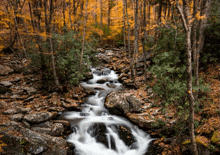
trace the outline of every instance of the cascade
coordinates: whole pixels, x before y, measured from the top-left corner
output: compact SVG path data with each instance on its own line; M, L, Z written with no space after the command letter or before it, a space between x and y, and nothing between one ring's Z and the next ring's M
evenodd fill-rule
M110 91L118 90L122 88L122 84L117 81L118 75L112 70L106 68L101 71L96 69L91 69L92 75L93 73L93 78L86 82L82 82L81 85L86 89L95 91L95 95L89 97L86 102L82 106L82 111L80 112L73 111L65 112L63 115L65 119L70 121L73 133L68 136L67 141L73 144L75 148L74 152L77 155L144 155L146 152L149 144L152 140L149 135L134 125L124 118L110 114L104 105L105 98ZM98 81L103 80L103 83ZM108 86L111 85L111 87Z

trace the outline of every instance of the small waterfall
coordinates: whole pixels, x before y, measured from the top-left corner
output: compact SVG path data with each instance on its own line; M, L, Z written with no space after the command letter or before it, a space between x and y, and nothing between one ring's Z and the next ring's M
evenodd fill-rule
M125 119L121 117L116 116L109 114L107 109L104 106L104 101L107 94L114 90L121 89L122 85L117 81L118 75L113 71L106 68L101 71L99 70L91 69L94 78L86 82L80 83L84 88L92 90L96 92L95 95L88 98L87 102L82 105L82 112L77 112L73 111L64 113L64 118L70 121L71 125L73 129L73 133L67 138L67 141L73 143L75 147L75 154L80 155L144 155L152 139L144 132L135 126ZM108 86L111 84L111 87ZM102 82L98 81L102 80Z

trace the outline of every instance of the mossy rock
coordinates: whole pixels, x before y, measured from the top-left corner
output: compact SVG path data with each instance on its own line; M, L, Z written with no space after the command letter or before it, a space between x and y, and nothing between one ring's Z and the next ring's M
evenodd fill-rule
M214 143L220 142L220 132L218 131L214 131L213 136L211 138L211 142Z

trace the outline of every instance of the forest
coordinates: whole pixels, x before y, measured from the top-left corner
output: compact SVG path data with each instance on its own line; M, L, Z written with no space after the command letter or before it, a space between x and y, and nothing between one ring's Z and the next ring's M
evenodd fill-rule
M37 142L30 141L34 134L45 134L64 140L71 132L69 123L62 120L58 116L60 112L79 110L86 97L103 88L95 87L96 91L84 88L81 83L95 77L91 71L92 67L102 71L104 75L105 67L115 71L126 92L132 94L142 102L142 107L142 111L136 111L131 108L126 112L115 114L126 118L156 139L149 144L148 154L155 155L159 154L168 155L190 154L195 155L216 155L220 153L220 46L220 2L216 0L0 0L1 4L0 9L0 118L0 154L15 154L19 153L28 154L56 154L57 150L61 154L75 154L73 146L65 143L60 144L48 140L48 146L41 151L35 147ZM33 125L48 121L52 123L49 134L46 131L45 127ZM42 115L49 118L41 121L29 120L32 113L40 120ZM56 135L54 130L59 128L57 124L61 124L62 132ZM110 82L106 85L111 88L111 80L102 79L99 83ZM108 93L105 105L109 102L112 93ZM114 107L121 110L121 105ZM145 110L143 107L149 105ZM28 132L33 133L27 136ZM58 145L60 149L56 150Z

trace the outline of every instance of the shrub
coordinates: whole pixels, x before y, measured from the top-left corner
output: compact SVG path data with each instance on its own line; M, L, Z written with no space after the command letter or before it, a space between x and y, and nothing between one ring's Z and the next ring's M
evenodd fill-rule
M185 38L184 34L178 34L176 37L175 34L176 34L175 29L170 29L162 28L160 29L161 33L161 36L154 51L155 56L153 59L153 64L151 68L150 67L150 72L152 72L156 80L156 84L153 87L154 92L162 99L163 99L165 105L172 103L185 103L186 97L186 65L184 53L185 46L184 41L185 43Z
M83 58L82 70L79 70L81 53L82 46L81 42L82 38L78 37L78 35L73 31L69 31L62 35L58 34L53 34L52 39L53 43L53 47L56 65L56 69L58 78L60 84L71 85L75 85L79 83L84 77L85 73L88 72L91 66L95 65L96 61L95 54L96 54L95 45L95 40L92 42L86 42L85 44ZM49 87L54 85L51 57L50 48L48 42L45 42L40 44L41 48L41 52L37 49L35 44L33 44L33 51L31 55L31 61L32 59L31 67L36 69L34 70L38 72L42 71L44 76L42 80L46 82L41 83L46 87ZM44 69L42 69L42 64L44 67Z

